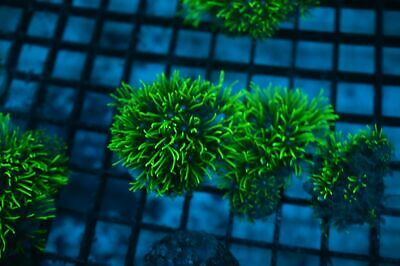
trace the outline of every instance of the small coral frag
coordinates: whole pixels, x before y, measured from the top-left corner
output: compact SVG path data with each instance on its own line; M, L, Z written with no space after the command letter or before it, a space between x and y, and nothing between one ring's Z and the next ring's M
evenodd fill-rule
M245 122L248 128L244 133L247 138L262 141L266 151L272 159L264 158L271 165L282 165L293 170L296 175L301 175L301 164L304 162L311 162L305 158L311 146L315 147L324 144L330 131L330 127L338 117L334 112L332 107L329 103L328 99L323 96L322 92L316 97L309 101L308 97L298 89L294 90L283 88L270 86L264 89L252 84L251 88L252 92L247 94L245 110Z
M286 168L279 164L279 162L268 150L271 145L266 143L258 137L255 141L251 141L251 135L247 135L248 139L238 142L234 148L236 152L231 152L225 159L232 164L227 165L228 170L220 175L219 187L227 191L226 195L230 200L231 207L238 216L244 217L251 221L257 219L266 217L274 212L281 199L281 189L284 185L285 179L289 174Z
M251 221L259 218L263 218L273 213L281 198L281 188L283 187L285 174L280 171L284 171L284 167L280 163L275 154L271 152L272 143L268 137L261 133L261 136L257 136L253 130L250 121L249 123L244 116L234 128L234 135L231 141L232 150L224 157L225 167L220 169L218 186L226 191L226 195L230 200L231 207L238 216L244 217Z
M290 90L272 86L262 89L253 84L251 88L253 92L247 92L243 115L234 129L234 134L231 145L233 151L226 155L227 168L226 173L222 173L221 188L228 189L228 194L231 200L232 207L240 214L245 215L251 219L265 217L274 211L280 200L281 189L287 184L288 178L293 171L296 175L300 175L302 170L301 165L311 161L306 158L307 152L312 146L316 147L325 143L330 127L337 118L332 107L322 93L311 101L299 90Z
M222 28L231 33L240 34L248 34L254 38L265 37L270 37L278 28L281 22L288 18L292 14L299 10L300 14L304 14L310 6L319 5L319 0L254 0L250 1L236 0L221 0L217 1L203 0L181 0L186 8L186 20L198 26L202 14L210 14L215 16L217 23L221 24Z
M43 231L39 227L40 222L54 217L55 213L54 199L53 198L59 187L67 183L67 158L65 154L65 147L60 145L55 139L48 137L37 131L31 131L21 132L17 129L11 127L9 116L0 114L0 170L1 174L0 199L0 260L11 265L10 258L15 258L24 253L30 253L25 249L32 248L41 249L44 245Z
M118 109L111 129L112 137L109 148L118 153L124 166L141 172L131 184L131 189L136 190L145 187L149 191L154 191L160 194L180 194L197 188L205 175L209 174L209 170L215 170L215 164L217 157L223 157L229 148L226 143L232 132L231 127L240 110L238 109L239 95L232 96L230 87L222 89L223 75L217 85L199 78L195 80L181 77L179 72L174 72L170 79L163 75L159 76L156 81L150 84L142 84L142 88L133 88L126 84L122 85L113 96L117 101L111 105Z
M354 135L349 135L348 141L343 141L339 134L335 135L332 134L327 145L321 148L319 159L315 167L315 170L310 179L313 190L310 191L314 199L314 205L317 215L322 218L329 218L334 224L340 228L344 228L349 225L354 224L362 224L366 222L371 225L375 224L382 208L382 204L384 188L383 178L389 172L389 165L393 149L388 139L382 132L375 127L374 129L365 130L361 131Z

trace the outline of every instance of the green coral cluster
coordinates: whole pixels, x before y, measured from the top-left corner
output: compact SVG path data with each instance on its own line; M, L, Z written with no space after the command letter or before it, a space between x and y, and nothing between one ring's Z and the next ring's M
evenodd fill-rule
M1 175L0 184L0 261L17 259L30 248L41 249L44 245L44 232L40 227L40 222L54 217L55 211L54 197L60 186L67 184L67 158L65 154L65 147L61 146L56 138L51 138L38 131L30 131L22 132L17 128L13 128L10 121L9 115L0 114L0 171Z
M383 177L388 170L391 152L389 140L376 128L371 131L362 131L344 141L331 129L338 117L322 92L311 100L300 90L270 86L263 89L252 83L250 90L232 94L232 87L223 88L223 72L217 85L200 78L194 80L182 77L175 71L169 79L163 74L154 82L135 89L124 83L113 96L116 101L110 104L118 109L111 129L112 137L109 148L118 153L124 166L139 172L132 183L131 190L146 189L161 195L175 195L193 191L201 185L205 177L217 176L216 185L225 192L235 213L250 220L263 218L274 212L281 200L282 191L288 186L292 175L300 176L305 166L311 175L308 181L317 215L322 218L330 218L335 224L342 226L367 220L370 224L379 213L383 191Z
M231 93L231 86L223 88L223 72L218 85L199 78L195 80L181 77L179 72L174 72L170 80L164 75L159 76L156 81L150 84L142 84L142 88L133 88L125 83L112 95L116 101L110 105L118 109L111 129L112 137L109 148L118 153L124 166L140 172L131 185L131 191L145 188L160 195L180 194L193 191L202 183L205 176L217 172L220 178L216 181L220 189L224 189L236 213L252 219L264 217L273 212L280 200L281 191L292 172L301 175L301 164L312 162L305 157L311 147L325 144L330 127L337 118L327 100L321 94L311 101L299 90L290 90L271 86L264 89L252 84L250 92Z
M204 0L181 0L185 8L186 6L185 20L195 25L199 24L201 17L205 14L210 14L223 29L230 33L239 34L248 34L254 38L269 37L277 30L281 22L288 18L292 14L298 10L302 15L312 6L319 5L319 0L272 0L268 1L262 0L218 0L214 1Z
M340 134L331 134L327 145L320 147L319 155L313 172L310 178L312 185L312 191L314 206L319 217L324 218L328 218L341 229L350 224L361 224L365 222L374 225L379 214L382 209L382 203L384 188L383 178L388 172L393 148L388 139L377 127L373 129L364 130L350 136L345 141Z
M338 117L334 112L332 107L322 93L311 101L299 89L295 90L270 86L263 89L252 83L251 92L246 92L244 112L236 128L231 145L234 151L227 155L228 171L222 175L222 187L228 190L232 205L238 214L246 215L251 219L265 217L274 211L280 200L281 189L288 183L288 177L293 173L299 177L302 170L301 164L312 163L306 156L311 147L316 147L324 144L330 131L330 127Z
M112 138L109 148L119 154L124 166L133 169L138 169L140 173L132 183L131 189L136 190L144 187L159 194L179 194L196 189L203 180L204 175L209 174L210 170L215 170L215 164L217 157L224 157L230 148L227 144L227 140L232 133L231 126L239 113L237 108L240 104L238 95L231 96L230 87L222 89L223 73L217 85L199 78L195 80L181 77L179 72L174 72L170 79L163 75L159 76L156 81L150 84L142 84L142 88L133 88L127 84L122 85L113 96L116 100L111 106L115 106L117 110L111 130Z

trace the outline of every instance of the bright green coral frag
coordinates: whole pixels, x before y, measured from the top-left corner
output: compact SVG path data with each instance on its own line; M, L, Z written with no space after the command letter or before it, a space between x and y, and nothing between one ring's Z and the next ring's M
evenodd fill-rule
M361 131L354 135L349 135L348 140L344 141L339 134L332 134L327 145L321 148L320 155L313 174L311 176L312 191L310 191L314 198L314 205L317 215L322 218L328 218L341 229L351 224L361 224L365 222L374 225L382 207L382 203L384 187L383 178L389 171L389 164L393 150L392 146L387 138L376 126L375 128Z
M289 173L286 168L279 164L279 162L270 151L270 143L265 143L269 140L249 135L242 135L243 139L239 141L239 135L235 136L236 145L232 146L235 151L230 152L225 159L229 164L226 165L226 171L220 174L219 187L226 190L226 196L230 199L231 207L238 216L244 217L251 221L255 219L266 217L274 212L281 198L281 189L284 185L284 179Z
M298 89L294 90L283 88L270 86L265 89L261 89L252 83L252 93L248 94L246 106L246 121L250 122L249 130L250 136L253 135L263 139L267 139L268 150L279 163L294 170L295 175L301 175L301 164L306 160L307 151L311 146L317 146L326 142L326 137L330 131L330 127L338 117L334 112L332 107L326 98L321 93L310 101L307 96Z
M160 194L179 194L195 189L201 183L204 176L208 174L210 169L215 170L215 162L218 157L222 158L229 150L226 140L230 138L232 133L231 128L234 120L240 112L239 94L232 96L230 87L222 89L223 77L222 73L219 84L214 84L199 78L195 80L181 77L179 72L174 72L169 80L165 75L159 76L156 81L150 84L142 84L142 88L133 88L126 84L122 85L113 96L117 101L111 105L118 109L111 129L112 139L109 148L118 153L124 166L141 172L131 184L131 189L135 190L146 187L147 191L154 191Z
M39 222L54 217L55 213L54 199L53 198L59 187L67 183L67 159L64 146L60 146L57 140L46 136L38 131L31 131L21 132L16 128L12 128L8 115L0 114L0 170L1 174L0 187L0 259L4 262L10 259L24 253L30 253L26 249L31 247L40 249L44 246L43 230L39 229Z
M181 0L186 8L186 21L190 22L195 25L199 24L202 14L210 14L215 17L217 22L226 30L231 33L240 34L248 34L255 38L271 36L279 26L281 22L288 18L288 16L299 10L300 14L304 14L310 6L318 5L320 0L271 0L267 1L263 0L219 0L215 1L207 0Z
M334 113L332 107L321 94L317 97L310 101L300 90L290 90L272 86L262 89L252 83L251 92L246 93L244 111L239 123L234 127L234 135L231 143L232 151L225 157L226 167L226 173L221 174L220 187L226 189L232 205L236 212L252 219L264 217L273 212L280 200L280 191L287 183L288 178L293 171L297 176L301 174L301 165L309 161L306 157L309 147L324 144L331 125L337 117Z

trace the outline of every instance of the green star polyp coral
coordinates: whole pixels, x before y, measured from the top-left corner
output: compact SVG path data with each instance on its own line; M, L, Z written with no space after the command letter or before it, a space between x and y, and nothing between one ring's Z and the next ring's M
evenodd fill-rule
M278 27L282 21L286 19L289 15L295 13L298 9L300 14L304 14L310 6L318 5L320 0L231 0L218 0L214 1L206 0L181 0L187 8L186 20L192 22L195 26L199 23L202 15L206 13L213 15L218 23L226 30L231 33L248 34L254 38L271 36Z
M216 157L223 157L229 148L226 143L232 132L231 127L240 110L238 107L239 95L232 96L230 87L222 89L223 77L222 73L218 85L199 78L195 80L181 77L179 72L174 72L169 80L165 75L158 76L157 80L150 84L142 84L142 88L133 88L127 84L122 84L113 96L117 101L111 105L118 109L111 129L112 139L109 148L118 153L124 166L141 172L131 184L131 189L136 190L145 187L149 191L153 191L159 194L179 194L195 189L202 181L204 176L208 175L210 170L215 170Z
M376 128L361 131L354 135L349 135L349 139L344 142L339 134L336 135L332 134L327 145L321 148L319 160L317 162L315 170L311 177L311 181L313 190L310 191L314 198L314 206L319 217L332 219L330 220L341 229L351 224L361 224L366 222L373 226L376 222L376 219L382 208L382 202L384 187L383 178L389 170L389 164L393 150L392 146L386 136L382 134L382 131Z
M307 151L310 147L324 144L332 124L337 118L332 107L321 94L310 101L300 90L290 90L270 86L262 90L253 83L251 89L246 95L244 111L240 121L234 129L234 136L231 144L234 151L229 153L225 159L227 163L227 172L222 174L221 187L227 189L233 208L240 214L245 215L251 219L264 217L273 212L280 199L280 190L285 186L287 177L293 172L297 175L301 175L301 164L311 161L306 158Z
M372 225L380 211L383 192L383 176L387 172L392 150L390 143L380 130L362 131L343 142L330 130L338 117L322 92L311 100L298 89L291 89L270 86L263 89L252 83L250 91L232 94L230 86L223 88L223 72L217 85L200 78L195 80L181 77L179 72L174 72L170 79L162 74L152 83L133 88L125 83L112 95L116 101L110 105L116 107L116 112L111 130L112 136L109 148L120 156L123 165L139 173L131 184L131 190L146 189L162 195L174 195L194 191L202 182L204 177L218 174L217 184L226 194L235 213L250 220L264 218L274 212L280 202L283 189L288 185L292 174L300 176L305 165L310 170L311 176L308 183L317 215L323 218L330 218L336 225L343 226L350 223L361 223L366 220Z
M46 136L38 131L31 131L21 132L16 128L12 128L8 115L0 114L0 194L0 261L9 265L19 265L13 259L20 259L20 254L26 253L30 247L41 249L44 244L43 230L38 227L40 222L54 217L55 209L53 198L59 187L67 183L67 159L64 146L60 146L57 140Z
M233 210L240 216L244 216L250 220L266 217L274 212L281 198L281 189L284 185L285 179L289 174L288 170L280 165L279 161L270 151L271 143L266 139L256 137L249 132L244 133L241 140L235 136L236 145L232 146L236 150L226 156L226 160L229 164L226 171L221 173L221 179L219 183L220 188L225 189Z
M268 152L275 160L279 160L280 164L294 170L296 175L300 175L302 162L307 161L306 156L310 144L316 145L320 145L326 142L326 137L329 133L330 127L338 117L334 112L332 107L326 98L322 95L322 91L318 96L309 101L307 96L298 89L294 90L290 90L283 88L270 86L265 89L261 89L253 83L251 87L253 92L248 94L245 110L245 119L248 123L247 135L251 138L252 135L264 141Z

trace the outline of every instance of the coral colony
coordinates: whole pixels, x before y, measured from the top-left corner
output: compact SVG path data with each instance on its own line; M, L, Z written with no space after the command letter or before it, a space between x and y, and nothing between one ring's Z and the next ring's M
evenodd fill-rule
M270 86L264 90L252 83L251 92L246 93L243 115L235 127L235 133L232 139L232 152L227 155L226 173L221 173L223 188L227 189L231 204L238 214L247 215L249 219L265 217L274 211L279 202L281 188L288 184L288 179L292 172L299 177L302 171L302 164L311 163L306 157L307 151L312 147L318 146L323 144L333 122L337 118L327 100L321 94L310 102L306 96L299 90L291 90Z
M124 166L140 170L140 173L132 184L131 190L135 190L145 187L149 191L153 191L159 194L180 194L197 188L203 180L203 176L211 170L216 170L216 163L218 157L224 158L231 149L228 142L232 135L232 125L240 112L238 96L230 96L229 88L222 91L223 74L221 74L220 82L215 85L210 82L199 79L195 80L181 77L178 71L169 79L163 74L153 84L143 84L142 88L133 88L126 84L122 85L113 96L117 100L113 105L118 111L111 129L112 135L110 149L117 152L120 156Z
M270 37L278 28L281 22L291 18L294 13L298 12L302 15L306 13L311 7L319 4L319 0L255 0L251 1L235 0L222 0L218 1L200 0L181 0L185 9L184 16L187 23L198 26L204 15L209 15L216 26L231 34L245 34L255 38L259 38Z
M30 131L22 132L17 128L12 126L8 115L0 114L0 170L1 174L0 213L0 261L7 261L8 265L28 265L29 259L20 255L28 255L27 249L42 249L44 245L44 237L45 231L40 228L40 222L53 218L55 214L54 196L60 187L67 183L68 177L67 158L65 154L65 148L57 139L46 136L39 131Z
M250 91L232 94L231 86L223 88L223 72L218 85L205 80L185 78L175 71L169 80L164 74L151 84L142 84L142 88L134 88L124 83L113 96L117 100L110 105L118 109L112 127L112 139L109 148L120 155L123 165L139 172L131 186L134 191L143 188L161 195L172 196L192 191L200 186L206 177L218 176L215 181L218 187L224 191L237 215L253 220L266 217L274 212L281 199L281 191L290 184L290 175L300 176L304 166L310 174L309 180L305 180L311 189L316 212L319 217L329 217L333 223L341 227L351 224L367 222L373 226L382 206L383 176L387 173L392 151L389 141L377 127L360 132L344 141L331 129L338 117L322 93L310 101L299 89L293 90L270 86L263 89L252 83Z
M388 139L376 126L374 129L369 129L361 131L353 135L349 135L347 140L344 140L340 134L331 134L327 144L319 147L320 150L311 176L309 181L313 184L310 192L313 197L313 204L318 216L322 218L328 218L339 228L344 228L350 224L361 224L365 222L373 226L378 222L377 218L382 209L382 203L384 188L384 183L383 178L389 171L389 165L393 151L393 148Z

